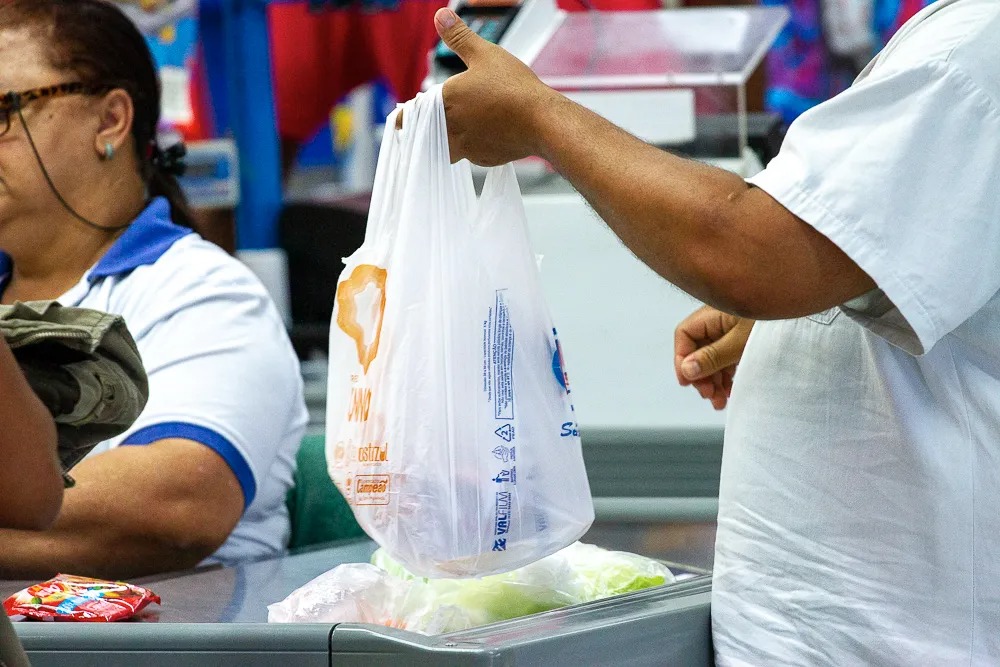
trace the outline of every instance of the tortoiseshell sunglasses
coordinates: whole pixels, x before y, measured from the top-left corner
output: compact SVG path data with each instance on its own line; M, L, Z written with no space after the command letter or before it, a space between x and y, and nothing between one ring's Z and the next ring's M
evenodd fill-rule
M9 132L12 113L19 113L26 104L39 99L72 95L98 95L111 90L111 86L101 85L90 85L79 82L71 82L42 87L19 92L11 91L0 97L0 137Z

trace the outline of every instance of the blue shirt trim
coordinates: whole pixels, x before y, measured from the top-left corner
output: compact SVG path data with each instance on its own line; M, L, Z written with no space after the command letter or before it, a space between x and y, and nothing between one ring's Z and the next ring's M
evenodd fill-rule
M165 422L143 428L128 436L121 444L125 446L138 446L151 444L159 440L177 438L195 441L208 447L220 455L234 473L242 489L245 501L244 509L250 506L256 495L256 483L248 463L242 454L227 438L208 428L184 422Z
M91 283L103 278L127 273L141 266L155 263L178 240L192 233L193 230L172 223L169 201L162 197L155 197L112 246L91 271L88 278Z
M1 295L10 277L13 266L11 258L6 254L0 251L0 293Z

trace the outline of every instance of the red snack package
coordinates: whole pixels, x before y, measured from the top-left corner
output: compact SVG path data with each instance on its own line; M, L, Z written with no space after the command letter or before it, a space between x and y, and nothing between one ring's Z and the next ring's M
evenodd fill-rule
M50 580L34 585L11 596L3 603L6 613L10 616L22 615L33 619L62 621L111 622L131 618L151 602L160 603L160 598L150 590L123 582L115 582L71 575L60 574Z

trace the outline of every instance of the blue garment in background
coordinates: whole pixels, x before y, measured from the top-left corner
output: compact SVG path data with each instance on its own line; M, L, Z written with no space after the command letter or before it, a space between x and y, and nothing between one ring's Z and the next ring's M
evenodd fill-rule
M831 53L823 37L822 0L761 0L761 4L785 6L791 13L790 22L779 36L767 60L768 83L765 98L765 105L767 109L781 114L787 125L805 111L848 88L858 72L857 63ZM898 28L921 9L934 0L873 0L872 29L875 45L872 56L885 45Z

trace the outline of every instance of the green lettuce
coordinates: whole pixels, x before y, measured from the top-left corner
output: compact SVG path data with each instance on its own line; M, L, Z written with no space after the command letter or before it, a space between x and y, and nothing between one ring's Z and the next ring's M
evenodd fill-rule
M672 582L674 577L667 567L657 561L630 553L611 551L578 542L537 562L510 572L476 579L428 579L415 576L380 549L372 556L372 564L394 577L417 586L430 603L429 608L452 607L461 610L462 626L472 627L515 618L656 586ZM420 623L411 621L412 629L418 629ZM444 631L461 629L456 627Z

